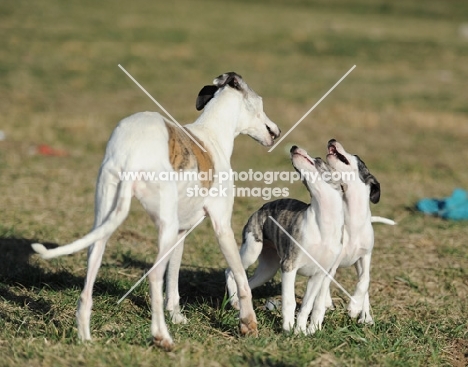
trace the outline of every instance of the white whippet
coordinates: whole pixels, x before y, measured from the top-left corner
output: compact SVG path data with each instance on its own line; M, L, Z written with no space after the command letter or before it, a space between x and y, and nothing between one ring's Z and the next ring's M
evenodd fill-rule
M283 329L288 332L294 327L295 301L295 283L296 273L309 277L302 305L298 315L295 330L308 334L314 332L316 327L312 319L308 327L307 322L316 298L326 274L335 263L341 251L341 244L343 229L343 191L346 187L339 181L323 179L334 177L329 166L319 158L311 158L303 149L293 146L291 150L292 165L301 173L304 183L311 195L311 203L307 204L296 199L281 199L265 204L250 217L243 230L243 243L240 251L242 263L246 270L258 259L258 266L249 281L251 289L258 287L272 278L280 267L282 272L282 303ZM235 274L229 268L226 272L227 286L232 305L237 309L239 301L235 283ZM292 241L270 217L274 218L297 242L302 248ZM311 256L317 262L312 261ZM318 266L317 261L323 269Z
M257 333L257 323L251 300L251 293L246 275L242 265L231 226L231 219L234 199L232 180L220 183L219 172L231 172L230 160L233 150L234 138L240 134L247 134L265 146L271 146L280 133L279 129L264 113L261 97L248 87L240 75L230 72L221 75L213 80L214 85L206 86L200 91L196 105L198 110L205 109L195 122L184 127L197 142L206 149L206 153L178 127L165 121L160 114L153 112L138 113L122 120L113 132L107 145L105 156L98 176L95 201L95 220L93 230L82 238L70 244L49 250L37 243L32 246L45 259L76 252L88 247L88 269L84 287L78 303L77 314L78 333L81 340L91 340L90 319L92 304L92 290L102 258L107 240L128 215L132 196L136 196L159 229L159 251L156 262L164 259L148 276L150 285L152 318L151 333L156 344L168 350L174 346L164 318L163 299L163 280L169 257L164 257L172 246L205 215L209 215L221 250L233 272L240 300L240 330L242 334ZM178 285L178 276L183 248L181 243L170 257L167 278L166 306L174 322L182 322L186 319L180 314ZM154 180L121 180L119 176L122 172L151 172L157 174L185 171L208 172L212 170L212 181L198 178L194 181ZM199 196L187 195L188 190L196 187L213 188L228 194Z
M372 324L373 320L370 311L369 295L370 271L371 257L374 244L374 234L372 222L382 222L388 224L396 224L387 218L372 217L369 202L376 204L380 199L380 184L370 172L364 163L358 156L347 153L341 144L334 139L328 141L328 151L327 160L330 166L342 174L342 179L347 184L347 189L344 195L344 220L343 249L338 259L337 266L342 267L348 267L354 264L359 278L353 298L350 302L348 308L349 315L354 318L359 316L358 322ZM326 306L331 308L332 304L328 286L327 292L319 296L317 310L323 314ZM336 268L331 270L331 276L336 272ZM324 282L325 287L329 279Z

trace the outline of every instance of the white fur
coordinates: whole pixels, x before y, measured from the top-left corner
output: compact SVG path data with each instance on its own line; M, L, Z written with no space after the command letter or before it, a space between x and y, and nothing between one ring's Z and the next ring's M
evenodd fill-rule
M173 172L169 158L168 133L162 116L154 111L135 114L122 120L114 130L107 145L105 156L99 172L96 190L95 221L93 230L83 238L70 244L49 250L37 243L32 246L44 259L73 253L88 247L88 267L85 285L78 302L77 317L79 339L91 340L90 319L92 304L92 291L107 240L128 215L132 195L136 196L159 229L159 253L156 261L162 258L173 244L204 215L209 214L220 247L234 275L240 300L240 320L242 333L256 333L257 322L251 301L251 294L246 275L241 263L231 225L231 217L233 205L233 181L222 182L223 187L228 187L228 197L187 197L186 190L197 185L201 187L201 182L149 181L120 181L118 173L128 171ZM222 171L229 172L234 139L238 134L247 134L266 146L272 146L274 138L279 135L279 129L264 113L261 98L247 86L240 77L236 74L236 86L242 90L223 84L206 105L204 111L194 123L184 126L203 143L205 148L211 155L214 165L215 174ZM168 263L166 306L174 322L184 322L185 318L179 311L178 275L183 248L183 242L170 257L166 257L148 276L150 285L152 318L151 332L156 344L170 350L174 345L164 320L163 301L163 277ZM213 81L218 84L229 75L224 74ZM212 187L221 187L219 180L216 176Z
M398 224L394 221L390 219L378 216L371 216L371 222L374 223L380 223L390 225L395 225Z

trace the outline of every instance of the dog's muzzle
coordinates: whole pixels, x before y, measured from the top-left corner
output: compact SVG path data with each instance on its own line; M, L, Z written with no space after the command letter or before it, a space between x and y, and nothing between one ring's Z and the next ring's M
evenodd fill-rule
M350 164L347 158L342 154L338 151L336 146L337 142L335 139L330 139L327 146L328 150L328 155L331 155L336 157L343 163L347 165L351 165Z

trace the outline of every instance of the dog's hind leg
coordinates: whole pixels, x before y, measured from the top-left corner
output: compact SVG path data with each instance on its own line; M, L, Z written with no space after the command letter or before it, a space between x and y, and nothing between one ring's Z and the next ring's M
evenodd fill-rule
M106 244L110 236L106 236L93 244L88 250L88 264L84 287L79 299L76 316L78 331L78 335L81 340L91 340L90 325L90 321L92 305L92 298L93 286L97 276L101 263ZM119 181L113 178L110 173L101 168L96 188L95 207L95 219L94 228L99 227L106 219L119 203L117 203L118 197L118 189ZM120 188L123 185L121 181Z
M168 253L177 240L179 228L179 224L177 212L177 186L175 182L160 182L156 197L148 193L139 199L153 219L159 226L159 252L155 262L157 265L148 275L148 279L150 287L152 320L151 325L151 332L155 344L167 350L171 350L174 344L167 327L164 316L164 307L163 288L164 276L171 254Z
M187 323L186 317L181 313L179 301L180 301L179 288L179 274L182 258L184 246L184 241L182 240L175 248L170 256L170 258L166 273L166 310L169 311L171 320L174 324ZM180 231L177 240L178 241L185 235L186 231Z
M262 285L268 281L272 279L279 269L280 267L280 258L277 252L275 245L269 241L265 240L262 247L260 255L258 258L259 263L253 275L249 280L249 286L253 289Z
M251 290L262 285L273 277L280 267L280 259L274 246L274 245L267 241L263 242L257 240L249 233L247 233L240 251L241 259L244 269L248 269L258 258L259 263L252 277L248 281ZM231 304L235 309L239 309L238 299L236 291L236 284L231 270L227 268L226 273L227 286Z
M84 340L91 340L90 327L90 321L92 305L92 295L94 283L96 279L98 271L100 267L105 247L109 237L107 237L94 243L88 250L88 263L87 274L84 287L79 299L76 315L78 334L79 339Z

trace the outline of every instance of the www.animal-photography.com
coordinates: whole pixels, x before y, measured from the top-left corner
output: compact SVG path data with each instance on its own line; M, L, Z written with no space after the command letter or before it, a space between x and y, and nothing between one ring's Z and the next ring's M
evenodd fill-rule
M0 4L0 111L0 366L468 366L468 172L466 168L468 132L468 5L467 1L299 0L135 2L47 0L36 2L6 0Z

